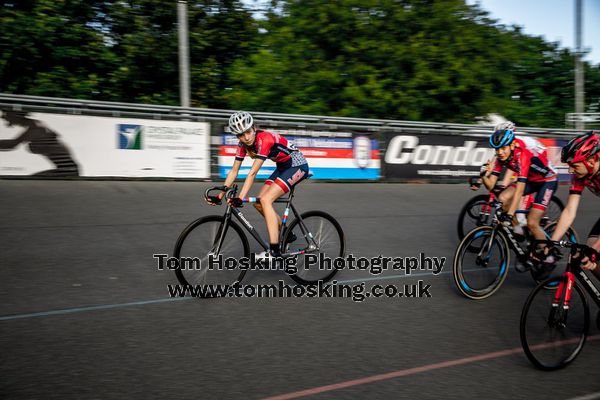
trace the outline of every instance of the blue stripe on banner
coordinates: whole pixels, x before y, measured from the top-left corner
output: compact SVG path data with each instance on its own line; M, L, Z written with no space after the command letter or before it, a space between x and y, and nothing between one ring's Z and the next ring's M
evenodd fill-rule
M309 169L313 175L312 179L356 179L377 180L380 176L380 172L378 168L368 168L364 169L354 168L332 168L317 167ZM257 175L257 178L261 179L265 179L269 177L276 168L272 168L266 167L261 169ZM225 178L231 167L219 166L219 173L221 178ZM241 167L238 177L245 177L250 169L250 167Z

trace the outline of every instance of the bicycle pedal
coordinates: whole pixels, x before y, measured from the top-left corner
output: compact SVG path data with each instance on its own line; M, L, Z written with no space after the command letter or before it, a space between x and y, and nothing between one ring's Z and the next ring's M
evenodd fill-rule
M526 272L532 269L533 267L533 263L529 260L524 263L517 262L515 265L515 269L516 271L521 273Z

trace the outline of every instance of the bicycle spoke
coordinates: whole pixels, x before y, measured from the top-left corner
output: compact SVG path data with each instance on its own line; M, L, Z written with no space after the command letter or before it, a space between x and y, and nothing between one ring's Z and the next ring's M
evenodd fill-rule
M483 227L469 233L460 244L455 255L453 269L453 277L459 291L466 296L473 299L479 299L487 297L494 293L501 285L505 278L508 270L508 259L507 246L501 235L496 235L492 227Z
M216 257L231 258L238 260L249 252L247 242L240 232L240 228L235 229L230 225L219 246L220 237L223 218L214 216L199 221L197 225L192 227L187 230L184 237L176 248L176 255L180 260L191 259L200 262L187 269L182 264L180 270L175 271L182 284L198 285L213 284L230 284L242 278L245 272L235 268L227 269L209 268L209 257L212 255Z
M286 243L286 251L291 252L307 248L306 243L310 246L313 242L317 249L306 254L316 254L320 256L333 259L342 255L344 247L343 236L341 230L333 218L327 214L319 212L309 212L302 215L302 222L295 220L290 227L297 238L294 242ZM300 256L297 260L298 272L292 276L295 280L301 283L315 282L318 280L329 280L337 270L325 269L320 269L319 266L307 266L305 256ZM302 233L301 224L305 227L312 236L312 238L307 234L306 239Z

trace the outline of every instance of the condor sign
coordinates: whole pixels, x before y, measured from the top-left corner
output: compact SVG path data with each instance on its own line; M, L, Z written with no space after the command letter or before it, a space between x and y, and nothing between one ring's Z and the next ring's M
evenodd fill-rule
M493 150L487 146L487 137L459 136L445 136L441 135L429 136L397 135L399 136L390 136L387 142L385 157L385 177L389 178L443 180L452 179L461 179L465 177L478 175L480 167L493 156Z

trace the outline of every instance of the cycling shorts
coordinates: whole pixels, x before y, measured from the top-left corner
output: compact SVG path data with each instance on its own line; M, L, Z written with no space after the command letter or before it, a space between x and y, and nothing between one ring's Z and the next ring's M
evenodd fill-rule
M299 183L308 177L309 167L307 163L296 166L293 166L285 168L281 168L278 166L268 179L265 181L265 185L277 184L286 194Z
M555 179L554 181L544 182L534 182L528 181L526 184L525 190L523 194L527 195L535 192L536 194L533 203L531 207L535 209L545 210L550 202L552 197L558 186L558 183Z

